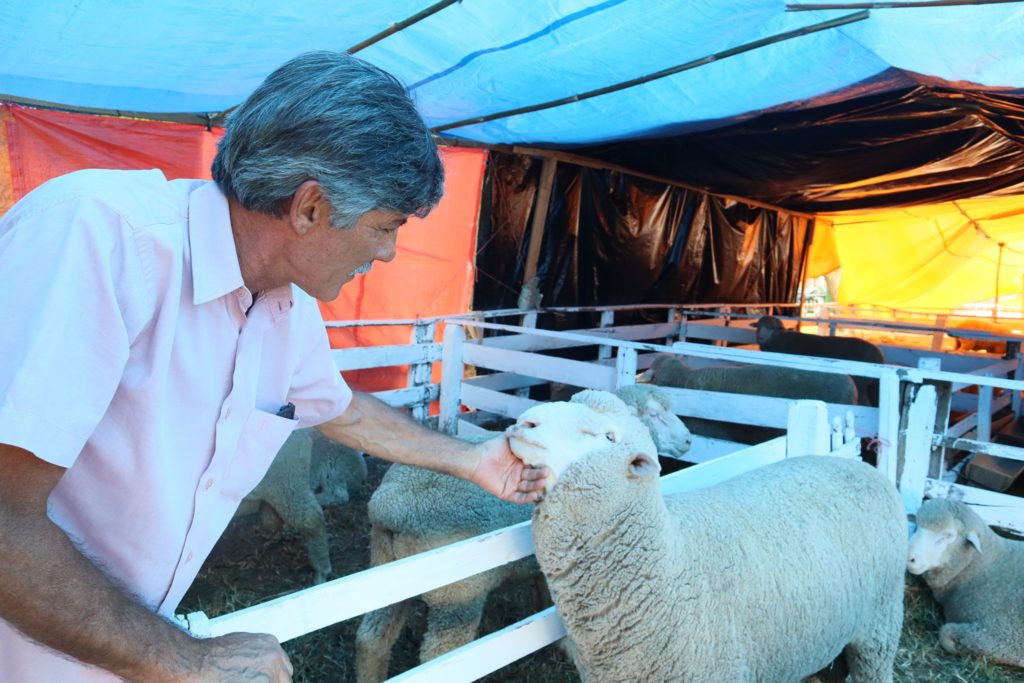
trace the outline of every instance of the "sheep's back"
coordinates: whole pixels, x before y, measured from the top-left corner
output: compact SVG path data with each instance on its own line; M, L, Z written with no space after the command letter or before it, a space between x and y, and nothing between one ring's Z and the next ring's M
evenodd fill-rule
M880 349L869 341L854 337L823 336L798 332L786 331L776 335L768 342L760 346L763 351L843 359L874 363L884 363L884 357Z
M768 665L777 659L778 671L785 670L786 651L831 653L830 648L845 645L862 625L871 622L873 612L902 595L907 542L906 514L894 487L879 473L861 462L826 455L787 459L703 490L666 497L666 505L684 545L680 564L688 563L709 580L707 589L723 613L748 615L754 622L769 609L772 623L794 625L766 640L756 659ZM756 649L761 641L752 637L750 648Z
M445 536L469 533L477 534L511 525L529 519L532 507L500 500L472 483L456 477L413 466L397 463L390 466L376 491L371 496L367 510L369 522L393 531Z
M636 497L626 508L613 507L618 494L605 487L593 487L584 467L567 472L559 487L571 482L577 494L557 501L558 488L534 516L534 544L560 613L579 648L578 664L587 681L648 680L654 681L799 680L828 665L847 643L876 625L880 616L901 612L907 540L905 511L894 487L879 473L862 462L829 456L789 458L708 488L665 496Z
M745 366L741 367L713 367L692 370L679 379L679 387L700 390L762 395L781 398L822 400L829 403L852 404L857 403L857 390L853 379L847 375L818 372L775 366Z

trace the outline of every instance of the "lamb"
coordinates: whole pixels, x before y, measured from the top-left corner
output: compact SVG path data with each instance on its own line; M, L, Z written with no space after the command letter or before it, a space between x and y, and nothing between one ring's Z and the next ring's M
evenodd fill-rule
M834 404L857 405L857 389L853 379L846 375L808 371L782 367L762 365L690 368L679 355L663 354L655 358L649 369L640 378L657 385L697 390L759 395L795 399L815 399ZM706 437L720 438L740 443L758 443L784 434L782 430L698 418L688 417L687 422L691 430Z
M328 538L323 510L325 506L348 502L351 493L366 480L367 468L363 455L325 437L311 427L294 431L282 446L264 477L251 493L243 499L234 517L239 517L258 512L265 532L276 534L283 528L286 532L296 533L303 539L314 574L314 583L324 583L332 572Z
M772 316L763 316L755 322L757 343L762 351L842 359L881 364L885 362L881 349L870 342L863 339L852 337L824 336L785 330L781 321ZM869 378L857 377L853 379L857 386L859 399L862 405L877 406L879 397L878 380Z
M463 480L421 468L395 464L390 467L368 503L368 516L371 523L370 544L370 564L375 566L528 520L532 507L502 501ZM488 594L500 585L515 580L539 577L539 571L532 556L426 593L422 597L428 608L427 625L420 649L420 661L427 661L473 640L479 627ZM358 683L375 683L387 677L391 650L408 616L412 602L404 601L367 614L362 619L356 637L356 675ZM691 438L686 426L668 409L669 399L655 387L630 387L621 387L616 394L625 399L626 410L639 418L664 453L683 455L689 447Z
M524 462L552 467L554 483L533 512L533 537L538 561L571 640L583 682L621 681L719 683L797 680L818 672L842 652L854 681L890 683L902 625L907 522L897 490L877 470L858 460L828 456L791 457L700 490L662 496L653 446L648 436L605 395L583 392L569 404L547 404L526 410L509 432L511 448ZM567 444L567 433L581 434L574 444ZM586 434L614 435L606 441Z
M906 569L913 575L921 575L942 607L945 621L939 632L939 643L949 653L987 658L991 661L1020 667L1024 666L1024 604L1020 592L1024 579L1024 543L999 536L965 503L945 499L930 499L921 506L916 517L918 528L910 542Z

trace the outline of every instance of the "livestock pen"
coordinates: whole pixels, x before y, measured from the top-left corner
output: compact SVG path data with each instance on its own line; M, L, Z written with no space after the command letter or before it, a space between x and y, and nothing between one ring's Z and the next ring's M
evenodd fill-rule
M873 438L879 445L878 464L892 480L900 482L908 512L913 512L926 492L946 483L940 474L928 472L944 439L953 438L939 426L942 388L969 381L983 387L1020 391L1021 382L936 370L811 359L676 340L695 337L696 323L681 316L675 306L657 309L662 322L615 326L615 308L598 311L603 326L566 332L486 322L503 318L535 323L539 312L504 311L434 320L361 322L412 327L410 344L334 351L335 363L344 370L408 364L407 386L377 394L389 404L408 408L419 419L430 420L429 403L439 401L438 426L450 433L473 433L490 420L512 418L536 402L529 390L553 382L610 390L633 381L657 353L674 353L714 361L781 364L878 378L884 388L879 407L815 405L811 418L789 410L791 401L776 398L710 394L671 389L674 411L684 417L732 415L738 422L787 429L789 436L749 447L695 438L694 459L703 463L663 478L664 490L686 490L771 462L791 452L826 452L835 444L842 452L860 451L860 438L850 439L850 415L858 437ZM240 630L270 632L285 641L531 554L529 522L369 570L211 619L197 613L183 618L194 633L210 635ZM393 680L475 680L560 638L564 631L551 608L398 676ZM569 349L586 359L557 357L550 352ZM433 382L430 368L440 362L441 382ZM436 341L437 328L444 325L444 343Z
M365 571L213 619L194 613L182 618L196 635L214 635L238 630L270 632L284 641L526 556L532 552L528 522L417 556ZM508 413L533 402L527 398L478 387L462 378L466 363L509 375L531 376L609 389L634 379L638 351L669 351L667 346L610 340L617 368L502 348L465 340L464 329L490 325L469 320L448 320L443 345L425 341L409 345L418 349L381 348L376 359L371 349L357 349L356 361L339 351L339 367L369 367L384 363L428 362L439 353L442 360L442 380L437 390L441 405L440 425L448 430L457 430L461 413L474 399L487 403L492 393L506 396L504 406L488 405ZM552 608L402 675L396 680L473 680L560 638L564 632ZM703 485L773 461L797 451L831 452L832 428L826 419L824 406L814 405L793 410L792 430L798 437L775 439L664 477L665 490L680 490ZM383 399L395 405L420 402L432 395L433 388L423 385L381 395ZM536 337L565 341L564 333L533 330ZM517 334L529 334L529 328L509 328ZM840 453L852 452L851 446L837 448ZM587 343L603 340L591 337L582 339Z

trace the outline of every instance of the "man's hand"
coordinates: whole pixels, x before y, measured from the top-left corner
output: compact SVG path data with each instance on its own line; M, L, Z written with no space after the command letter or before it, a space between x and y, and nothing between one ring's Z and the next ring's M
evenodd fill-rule
M469 480L485 490L505 500L517 503L535 503L542 498L548 472L546 468L538 468L526 464L514 455L509 447L507 437L503 435L476 445L473 450L478 462Z
M232 633L219 637L195 641L200 653L199 668L197 672L182 678L192 683L291 683L293 668L288 657L275 637L266 634Z

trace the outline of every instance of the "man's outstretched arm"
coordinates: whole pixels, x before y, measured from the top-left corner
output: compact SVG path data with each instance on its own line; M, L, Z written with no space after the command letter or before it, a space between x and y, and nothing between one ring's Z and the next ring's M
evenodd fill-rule
M266 634L235 634L203 640L195 639L150 611L120 589L77 550L64 533L46 516L47 498L65 471L22 449L0 443L0 546L4 558L0 565L0 616L33 640L79 660L104 668L129 680L141 682L262 681L282 682L291 680L291 665L276 639Z
M424 467L456 476L471 481L496 496L516 503L530 503L540 499L545 482L546 470L526 465L512 454L505 437L501 436L482 443L471 443L431 430L367 393L354 392L352 402L343 414L317 427L324 435L347 446L391 461Z

